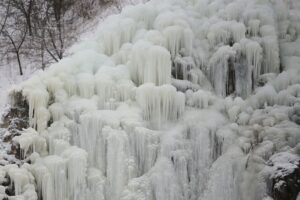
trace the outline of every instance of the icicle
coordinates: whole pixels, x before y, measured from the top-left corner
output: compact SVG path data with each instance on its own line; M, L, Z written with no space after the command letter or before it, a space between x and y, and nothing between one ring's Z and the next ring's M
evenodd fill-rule
M210 67L209 69L210 79L217 94L221 96L226 96L226 86L228 82L228 60L233 57L234 57L236 53L232 47L228 46L222 46L214 53L210 60Z
M104 52L108 55L112 55L117 52L118 52L121 47L124 43L130 42L135 33L136 29L136 23L133 19L127 18L120 19L113 16L111 16L106 22L102 28L103 29L99 30L100 38L104 46Z
M107 138L107 155L106 153L107 169L106 174L107 174L106 197L112 200L118 200L120 197L125 185L127 185L131 173L130 171L131 169L129 157L129 143L127 134L124 131L112 129L106 126L103 131Z
M258 77L261 73L261 64L262 54L262 50L260 46L257 42L250 42L246 44L246 56L248 64L248 67L253 66L253 81L255 84L257 79L258 81Z
M264 65L263 70L262 68L263 73L268 73L272 72L275 73L279 73L279 50L277 38L273 36L267 36L263 38L263 46L265 55L264 56Z
M45 80L47 86L47 90L52 94L53 94L60 89L64 88L63 87L63 82L59 79L61 78L55 77L49 77L49 78Z
M98 169L94 168L90 168L88 169L87 182L88 190L87 199L94 199L101 200L105 200L104 196L105 192L104 188L105 184L105 179L101 172Z
M43 107L39 107L35 112L36 118L35 116L36 120L36 123L37 131L41 133L43 131L48 127L48 122L50 119L50 115L49 111L45 108Z
M209 29L207 36L208 40L212 46L214 46L220 43L226 44L229 40L231 35L230 31L223 27L224 24L221 22L219 23L213 24Z
M191 54L193 42L193 33L190 29L184 28L180 26L169 26L163 30L163 33L166 39L166 46L169 51L170 51L172 59L173 59L178 55L176 54L182 53L187 56Z
M133 46L133 48L130 60L129 67L132 80L138 85L149 82L159 85L166 84L171 82L171 60L169 52L165 49L163 47L151 45L150 43L144 41L140 41Z
M167 39L167 47L171 54L171 57L174 58L178 54L180 49L181 49L181 42L182 32L182 28L178 26L170 26L166 28L163 33Z
M68 95L71 96L76 95L77 93L77 88L76 81L74 77L74 76L69 75L65 74L61 74L60 77L64 84L64 88Z
M88 163L87 162L87 154L84 150L77 148L79 147L72 146L74 147L67 148L61 155L67 160L66 164L67 172L68 181L67 179L68 193L68 199L83 199L83 194L85 190L86 183L87 167Z
M154 199L152 191L149 189L152 189L148 175L145 175L140 177L132 179L131 179L127 186L122 193L120 200L141 200Z
M67 141L63 139L55 139L51 138L51 141L48 143L51 143L51 148L50 150L52 154L56 155L60 155L66 150L69 148L70 148L70 143Z
M23 131L20 136L17 136L13 138L13 141L19 144L21 149L22 157L22 158L26 158L27 154L28 153L37 152L42 155L45 155L47 151L47 147L46 140L37 133L34 129L30 128L28 128ZM32 152L29 152L30 149L32 149Z
M51 175L48 169L42 162L39 158L32 166L32 173L35 178L37 185L37 190L39 199L51 200L54 199L54 194L55 196L53 189L54 189L51 183L50 179Z
M189 73L194 67L195 69L195 64L192 58L190 57L186 57L176 56L174 60L175 66L175 78L178 79L188 80L190 73Z
M245 38L246 28L244 24L242 23L230 22L229 27L230 27L234 42L239 42L241 39Z
M48 129L48 133L46 136L48 140L49 148L49 153L52 154L53 154L58 151L56 148L56 139L61 139L67 142L71 141L70 140L70 131L65 127L64 126L62 122L54 122Z
M226 6L225 11L227 20L237 20L237 22L240 18L243 10L242 8L243 4L238 1L234 1L230 3Z
M23 90L23 94L26 98L28 102L29 108L29 114L30 126L34 127L35 129L36 125L36 116L35 112L38 108L42 107L47 108L49 99L49 95L45 88L41 87L41 88L39 87L31 91L31 88L27 88ZM42 83L38 83L36 84L40 84Z
M190 94L187 100L187 105L203 109L207 108L212 105L216 98L211 92L202 90L198 90L197 92Z
M138 23L138 28L143 29L151 29L153 25L154 20L158 13L157 9L152 5L151 4L143 5L145 4L140 4L133 7L134 6L127 6L122 13L122 17L128 17L136 20L137 25Z
M50 107L49 105L49 110L51 114L51 116L53 120L54 121L58 121L64 114L64 109L62 104L58 103L53 103Z
M94 79L93 75L86 73L82 73L78 75L77 76L77 83L79 94L80 96L85 98L89 98L94 95L95 91L94 90L95 85L94 83Z
M20 169L17 165L11 165L13 164L4 166L5 170L6 170L8 175L10 178L12 183L10 184L14 184L14 189L16 196L28 196L28 199L37 200L37 195L35 191L34 185L34 178L28 170L28 168L27 170L28 164L24 164Z
M259 32L260 26L260 21L256 19L252 19L254 20L249 20L248 24L249 28L250 35L254 37L257 37Z
M149 30L151 31L147 31L145 36L145 40L149 41L150 42L155 45L162 46L166 46L166 39L161 32L160 32L156 30Z
M133 131L129 133L129 137L130 141L131 151L135 158L137 165L138 169L138 173L137 176L140 176L144 174L152 168L154 164L158 155L159 140L161 139L159 137L160 133L155 131L154 131L141 127L136 127Z
M49 189L53 191L53 196L55 200L65 200L67 197L68 199L67 180L66 161L62 158L58 156L53 155L51 156L45 157L45 159L43 160L51 175L47 181L51 181L46 184L50 188L46 188Z
M106 151L105 147L107 143L105 134L104 136L102 130L105 126L116 128L120 127L120 116L117 115L117 112L108 110L103 110L101 111L93 112L84 114L80 116L80 126L79 130L78 135L75 140L75 144L79 145L79 146L87 151L88 155L89 164L94 167L99 167L104 173L106 170L106 163L105 159Z
M156 164L150 178L153 191L154 199L159 200L181 200L183 199L181 195L180 194L180 189L178 184L177 183L174 168L171 162L165 158L161 158ZM163 171L161 170L164 169Z
M236 62L236 71L237 83L236 85L237 89L237 93L244 98L248 96L256 86L258 79L262 72L261 68L262 64L262 59L263 51L259 43L257 42L246 39L242 39L244 40L241 40L241 50L243 55L245 55L246 59L246 63L243 63L243 56L241 56L241 58L237 64Z
M241 58L239 62L234 64L235 70L235 90L237 95L244 98L251 94L254 82L253 84L253 80L254 81L252 77L253 71L253 67L252 65L248 65L246 59Z
M96 90L99 97L99 105L98 103L99 108L103 108L105 107L105 103L111 98L113 98L115 93L116 93L116 85L112 79L108 76L102 73L100 73L96 75Z
M208 183L208 190L204 193L204 197L201 199L212 200L238 200L240 197L238 191L239 184L241 176L240 174L243 164L237 160L242 158L242 155L239 149L232 149L232 154L227 155L223 156L214 163L210 171L210 179Z
M161 31L165 29L166 27L173 26L175 25L177 20L178 20L182 21L178 15L177 16L175 12L167 11L165 12L161 12L156 18L154 22L154 28L157 30Z
M143 110L145 119L150 121L159 127L164 120L176 120L182 113L184 109L185 103L185 99L184 95L180 92L176 92L176 90L173 86L165 85L157 87L152 84L144 84L138 88L137 93L137 100Z
M97 73L95 77L96 92L98 96L98 107L101 109L106 108L104 109L110 108L107 106L113 103L116 107L120 102L125 101L131 98L131 94L134 87L134 85L130 78L129 72L127 67L125 66L119 65L121 66L113 67L107 67L103 66Z
M94 99L85 99L79 98L73 97L75 98L71 98L69 103L65 109L66 109L66 116L75 121L78 122L81 114L86 112L91 111L97 110L97 101Z

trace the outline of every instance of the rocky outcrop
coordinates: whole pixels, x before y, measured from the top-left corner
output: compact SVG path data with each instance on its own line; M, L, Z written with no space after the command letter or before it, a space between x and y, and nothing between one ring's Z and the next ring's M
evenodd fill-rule
M271 176L270 176L272 183L272 197L276 200L296 200L299 192L300 190L300 158L298 155L290 153L284 152L282 153L278 153L273 155L270 159L268 164L271 166Z
M21 158L20 154L20 150L19 146L13 143L12 144L12 139L16 136L20 135L20 132L24 129L29 127L28 109L28 105L21 92L16 92L11 94L11 103L10 107L8 107L2 116L2 121L0 124L0 128L3 128L7 130L1 138L3 142L11 144L10 152L7 153L13 154L19 159Z

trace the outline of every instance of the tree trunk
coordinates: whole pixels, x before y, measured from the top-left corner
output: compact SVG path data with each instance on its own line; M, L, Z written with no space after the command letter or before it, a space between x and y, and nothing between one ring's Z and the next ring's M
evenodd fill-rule
M16 51L17 59L19 68L19 72L21 76L23 75L23 71L21 63L20 56L18 51Z

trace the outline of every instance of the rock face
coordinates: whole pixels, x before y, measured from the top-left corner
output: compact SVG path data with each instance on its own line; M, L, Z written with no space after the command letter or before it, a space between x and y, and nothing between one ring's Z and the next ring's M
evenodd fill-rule
M0 198L4 200L8 200L10 196L15 196L15 187L7 171L5 166L9 165L21 158L20 148L18 144L14 144L12 141L13 137L20 135L23 128L27 128L29 126L28 119L28 106L26 102L21 93L14 93L12 99L16 100L11 102L13 103L5 111L1 116L0 127L1 156L0 157L0 185L1 191Z
M296 200L300 189L300 157L295 154L285 153L277 153L279 154L275 154L270 158L269 163L272 169L271 177L272 185L272 197L276 200Z
M28 105L21 92L11 93L11 97L13 100L9 108L4 113L2 117L2 123L0 123L0 127L5 129L7 130L3 136L2 134L2 138L3 142L12 144L11 149L9 153L13 154L19 159L21 158L19 145L12 142L13 137L18 136L22 133L19 133L24 129L29 127L28 109Z
M9 108L4 113L2 117L2 122L0 125L1 128L7 128L10 132L17 133L19 129L20 130L29 126L28 119L28 105L25 98L23 97L21 92L17 92L11 94L13 100Z
M288 175L274 180L273 193L274 200L296 200L299 192L300 190L300 167L298 164L298 168L292 173Z

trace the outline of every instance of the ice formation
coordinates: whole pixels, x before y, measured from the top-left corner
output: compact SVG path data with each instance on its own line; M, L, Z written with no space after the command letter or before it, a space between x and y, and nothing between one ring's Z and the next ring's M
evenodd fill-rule
M21 92L29 106L30 127L12 140L20 147L25 163L20 167L11 164L0 168L0 181L4 183L6 174L13 180L15 195L30 200L40 199L49 200L216 200L259 200L272 198L270 179L279 176L275 167L286 167L291 174L299 162L300 122L300 16L300 4L298 0L257 1L241 0L152 0L147 3L125 8L119 15L111 16L99 25L99 29L89 41L84 41L73 47L73 55L52 66L46 71L35 76L13 89L12 93ZM288 161L277 159L281 152L288 152ZM277 166L268 166L273 161Z

